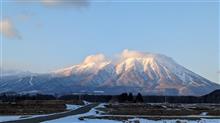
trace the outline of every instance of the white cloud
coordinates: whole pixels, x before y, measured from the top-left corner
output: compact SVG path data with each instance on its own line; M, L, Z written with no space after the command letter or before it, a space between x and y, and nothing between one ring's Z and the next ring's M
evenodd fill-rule
M21 39L21 37L19 33L12 22L11 19L7 18L0 21L0 30L1 34L7 38L12 39Z
M76 7L76 8L88 6L89 2L89 0L35 0L34 2L29 0L16 0L18 3L25 4L23 3L27 4L25 3L32 4L41 3L46 6L53 7Z
M123 51L120 56L123 60L124 59L134 57L144 57L146 54L142 52L129 50L127 49L123 50Z
M42 0L40 1L46 5L51 6L52 6L61 4L62 0Z
M100 63L106 61L107 61L104 55L102 54L97 54L95 55L91 55L86 57L83 63L85 63L85 64L93 62L94 63Z
M88 4L88 0L41 0L42 3L48 6L66 6L64 7L68 6L79 7L87 6Z

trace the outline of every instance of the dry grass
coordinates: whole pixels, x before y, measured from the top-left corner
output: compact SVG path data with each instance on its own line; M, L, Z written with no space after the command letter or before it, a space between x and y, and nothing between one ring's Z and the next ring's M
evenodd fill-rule
M112 104L106 105L106 108L98 109L102 111L103 111L107 114L114 115L148 115L155 116L153 115L162 116L174 116L193 115L199 115L207 111L208 115L220 116L220 105L216 105L200 104L191 104L193 105L188 104L182 105L184 104L134 104L124 103L122 104Z
M84 103L82 101L70 100L66 101L60 100L24 100L26 101L12 102L1 102L0 105L0 115L25 115L42 114L46 114L60 112L66 111L66 107L65 104L75 104L80 105Z

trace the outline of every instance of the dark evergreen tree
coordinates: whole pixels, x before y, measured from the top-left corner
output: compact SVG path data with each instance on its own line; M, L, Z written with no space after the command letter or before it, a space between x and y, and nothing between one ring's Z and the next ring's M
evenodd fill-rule
M118 100L120 103L127 102L128 101L128 97L127 93L122 93L122 94L118 96Z
M129 93L128 97L128 101L131 102L133 102L133 94L131 93Z
M143 103L144 101L142 96L139 92L136 97L136 98L135 102L138 103Z

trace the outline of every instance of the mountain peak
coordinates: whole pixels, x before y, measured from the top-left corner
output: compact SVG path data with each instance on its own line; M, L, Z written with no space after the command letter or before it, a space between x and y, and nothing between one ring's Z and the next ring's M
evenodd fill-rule
M69 76L73 74L77 74L84 73L88 74L95 73L100 69L101 69L107 65L111 63L111 61L107 60L105 56L102 54L95 54L97 55L93 55L87 56L83 62L77 65L73 65L73 66L62 69L60 69L54 72L56 74L60 75Z
M131 50L126 49L122 51L117 60L116 58L115 61L109 60L102 54L99 54L87 56L83 62L77 65L73 65L73 66L62 69L59 70L55 72L57 74L67 76L82 74L82 73L86 75L91 74L91 73L95 74L104 69L108 66L111 71L115 71L114 73L119 75L123 72L130 70L134 70L140 72L145 72L149 70L150 74L155 74L158 78L160 73L160 76L162 71L167 73L167 69L168 67L171 71L179 74L177 69L178 69L182 68L178 66L171 58L161 54L158 54L146 52L142 52ZM151 75L151 78L153 78L153 75Z

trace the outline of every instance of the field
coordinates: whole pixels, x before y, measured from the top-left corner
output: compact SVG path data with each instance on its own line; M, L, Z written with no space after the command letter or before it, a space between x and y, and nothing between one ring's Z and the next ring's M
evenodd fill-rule
M84 117L82 117L82 119L86 118L91 119L101 119L116 120L120 121L127 120L133 118L137 118L135 117L153 120L172 119L180 119L195 120L199 120L202 118L219 119L220 117L220 104L153 104L137 103L139 104L133 103L115 103L113 104L106 104L101 107L97 108L97 113L101 114L99 116L92 115Z
M139 104L133 103L123 103L119 104L110 104L105 106L105 108L99 110L102 110L106 112L106 114L117 115L148 115L155 116L153 115L162 116L174 116L193 115L205 115L220 116L220 104L163 104L153 104L137 103Z
M100 123L211 123L209 122L216 123L220 123L220 104L164 104L130 103L100 103L97 107L96 103L95 105L88 103L85 105L92 105L96 107L89 107L92 109L88 109L88 106L78 105L73 105L73 100L71 105L65 105L70 103L70 101L53 100L47 101L41 101L39 100L34 102L32 101L27 101L20 103L16 103L14 107L7 107L6 109L14 109L16 114L10 115L5 112L6 116L0 115L0 121L5 121L16 120L16 123L26 123L30 122L34 123L38 121L45 123L58 123L62 122L67 123L95 123L93 122ZM54 112L62 111L64 113L54 113ZM36 114L28 117L28 113L30 114ZM26 108L18 107L22 105ZM24 112L16 112L20 110ZM70 111L67 111L68 107ZM74 102L79 105L79 103ZM26 112L27 114L23 113ZM51 114L44 114L49 113Z
M74 104L81 105L84 103L81 101L71 100L67 101L61 100L24 100L26 101L8 102L1 102L0 105L0 115L37 115L48 114L60 112L66 111L66 107L67 108L66 104Z

